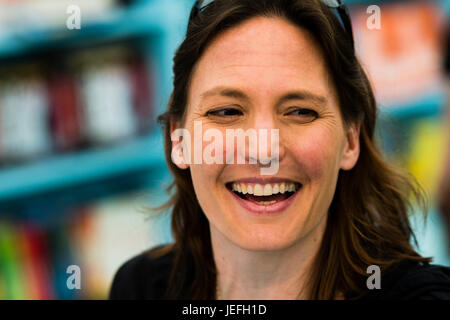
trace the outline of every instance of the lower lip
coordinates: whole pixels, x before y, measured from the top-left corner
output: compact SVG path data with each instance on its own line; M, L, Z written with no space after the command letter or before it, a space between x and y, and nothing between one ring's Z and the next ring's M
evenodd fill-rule
M301 188L288 198L284 200L268 205L260 205L252 201L245 200L241 198L232 191L227 189L242 207L255 214L278 214L284 211L293 201L301 190L302 186Z

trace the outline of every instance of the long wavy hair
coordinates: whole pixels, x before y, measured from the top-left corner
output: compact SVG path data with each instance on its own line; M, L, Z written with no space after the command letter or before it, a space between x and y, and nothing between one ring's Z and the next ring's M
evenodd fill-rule
M215 299L216 269L213 257L208 221L197 200L189 170L181 170L171 160L172 145L170 127L170 121L183 121L186 112L188 92L194 67L211 41L220 34L254 17L276 17L285 19L294 25L309 31L320 46L337 91L340 109L345 124L360 123L360 156L354 168L348 171L340 171L334 197L331 204L326 228L310 279L311 299L333 299L339 291L348 299L361 297L367 292L366 281L368 276L366 272L368 265L378 265L383 272L400 261L411 260L429 262L432 258L424 258L417 253L411 243L418 244L408 219L413 207L419 206L426 215L425 198L422 191L413 178L392 166L384 160L376 146L374 135L377 115L377 106L370 83L356 56L352 45L336 17L327 6L318 0L215 0L189 23L184 40L176 51L173 68L174 75L173 90L166 112L157 118L163 126L166 161L175 179L167 190L171 195L170 200L158 209L170 209L174 244L152 252L156 257L172 251L174 261L165 299Z

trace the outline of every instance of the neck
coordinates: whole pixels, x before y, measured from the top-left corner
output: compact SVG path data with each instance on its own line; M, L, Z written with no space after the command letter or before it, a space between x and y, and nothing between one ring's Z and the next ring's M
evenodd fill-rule
M259 300L278 299L286 300L299 299L308 299L309 295L310 274L311 268L320 246L326 223L326 218L309 233L309 234L288 247L275 250L250 250L240 247L227 238L211 225L211 238L214 258L217 270L217 280L218 298L227 300L242 299L255 299Z

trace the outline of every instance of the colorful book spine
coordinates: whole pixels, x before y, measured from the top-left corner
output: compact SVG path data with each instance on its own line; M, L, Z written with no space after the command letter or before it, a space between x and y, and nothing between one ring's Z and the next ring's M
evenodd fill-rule
M26 294L25 291L25 284L22 274L22 265L19 260L17 242L14 232L15 232L13 225L7 222L4 222L0 224L0 271L3 275L4 282L4 291L5 299L11 300L24 299Z
M79 100L75 80L72 73L64 65L50 71L48 78L48 92L51 115L50 119L54 144L57 150L65 151L74 149L82 143L81 126L81 112L79 104Z
M48 242L45 230L32 224L27 224L23 226L25 233L25 238L28 248L28 255L30 262L29 262L33 267L33 277L36 284L37 292L37 299L55 299L55 294L51 278L51 268L49 258Z
M6 298L5 281L4 277L0 269L0 300L5 300Z
M95 145L121 141L135 135L137 131L137 120L133 109L132 90L127 66L125 63L126 50L122 47L112 47L101 50L97 49L86 53L79 58L80 62L79 88L82 107L84 132L87 139Z
M50 266L48 259L47 239L45 230L31 223L25 223L18 226L20 248L22 253L21 260L23 265L24 277L26 278L27 286L28 299L42 300L49 299L53 299L55 296L51 283Z
M53 285L57 299L61 299L65 300L74 299L81 295L82 289L72 288L67 285L67 281L72 274L73 273L67 273L67 268L72 265L80 266L79 260L75 257L73 248L68 235L68 229L67 224L59 224L53 227L48 230L48 239L50 247L50 253L49 257L53 272L52 271L53 279ZM82 274L78 274L80 277L80 283L83 279Z
M39 69L33 65L25 65L14 69L0 80L0 146L3 158L10 161L19 161L42 155L49 151L51 144L51 140L48 127L48 107L47 92L45 83L41 77Z
M127 42L122 44L93 48L81 51L70 57L60 56L50 63L44 61L28 62L6 67L0 65L0 161L13 164L46 155L52 152L74 151L89 144L96 145L119 143L136 135L149 133L154 124L153 89L154 83L151 64L139 49Z
M139 124L138 130L140 134L144 134L148 132L152 129L153 119L153 84L152 69L145 61L141 55L133 55L129 61L128 66L133 92L133 100L134 108Z

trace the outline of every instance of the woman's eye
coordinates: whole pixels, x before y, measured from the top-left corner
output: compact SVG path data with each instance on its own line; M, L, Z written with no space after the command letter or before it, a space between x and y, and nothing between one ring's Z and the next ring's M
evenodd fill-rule
M300 117L306 120L310 120L311 121L317 118L318 117L318 113L316 111L308 109L301 108L297 108L288 112L287 115L292 115Z
M240 110L233 108L222 108L224 109L220 109L209 111L208 110L207 115L214 116L225 117L229 117L242 115L242 113Z

